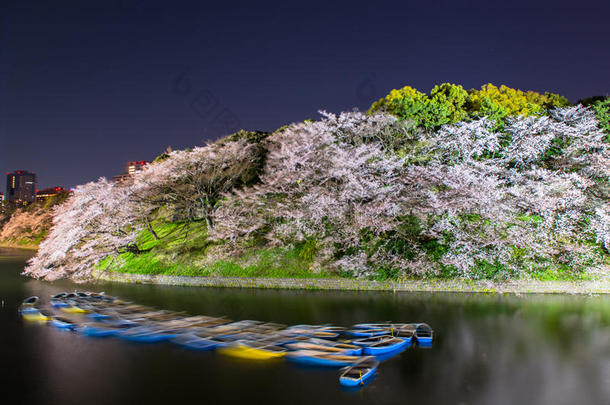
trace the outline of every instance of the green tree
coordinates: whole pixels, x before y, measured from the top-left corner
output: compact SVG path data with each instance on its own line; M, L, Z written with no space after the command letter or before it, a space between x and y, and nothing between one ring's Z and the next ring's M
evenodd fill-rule
M393 90L385 97L374 103L369 110L370 113L379 112L386 112L395 116L402 120L412 121L415 126L427 128L433 126L431 121L430 100L427 95L409 86L406 86L397 90Z
M429 107L431 118L431 123L436 127L446 124L464 120L469 116L464 108L468 100L468 92L460 85L456 85L448 83L444 83L439 86L435 86L430 93L430 100Z

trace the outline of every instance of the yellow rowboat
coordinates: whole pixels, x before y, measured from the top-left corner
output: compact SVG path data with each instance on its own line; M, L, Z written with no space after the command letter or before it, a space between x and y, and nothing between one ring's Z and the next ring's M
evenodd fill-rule
M275 346L264 346L256 347L244 342L235 342L237 343L218 349L220 353L234 357L255 360L268 360L285 357L286 349Z
M45 315L40 312L30 312L28 313L23 313L22 316L23 319L29 322L39 322L43 323L48 321L52 318Z
M69 307L65 307L61 308L62 311L68 313L76 314L83 313L88 313L89 311L85 309L81 308L77 306L67 306Z

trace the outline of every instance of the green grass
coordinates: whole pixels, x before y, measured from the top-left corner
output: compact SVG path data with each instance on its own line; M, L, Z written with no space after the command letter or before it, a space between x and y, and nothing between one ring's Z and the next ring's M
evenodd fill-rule
M300 278L328 278L337 276L326 272L313 272L310 262L299 257L300 252L299 248L293 249L273 248L254 251L238 259L225 259L217 261L210 265L200 266L195 265L184 259L168 260L164 255L149 251L140 254L124 253L115 258L108 257L98 264L99 269L117 272L158 275L207 276L242 277Z
M320 246L317 240L309 239L289 247L266 248L266 241L262 235L255 235L242 245L243 252L237 257L222 257L214 262L209 259L209 254L217 252L212 249L222 247L208 238L206 224L202 221L188 224L181 222L156 222L152 225L157 237L147 230L140 232L137 243L140 253L123 253L115 257L108 257L98 264L98 269L116 272L157 275L247 277L292 278L352 278L351 273L315 269L315 262ZM476 280L490 280L500 282L510 279L517 280L525 276L538 281L585 281L591 278L588 274L576 270L567 265L558 265L542 261L533 263L526 248L515 248L512 259L529 270L516 272L496 262L478 261L470 276ZM390 238L385 239L376 237L368 238L363 234L363 249L389 249L408 258L410 246ZM445 240L430 240L421 242L421 246L431 260L438 263L449 248L449 238ZM370 279L383 282L407 280L410 276L398 268L381 267ZM425 279L430 280L444 280L460 278L459 272L452 266L440 266L440 272ZM404 226L409 229L415 228L417 224L407 219ZM522 221L536 221L537 217L522 217ZM471 220L479 220L473 216Z
M207 230L203 221L189 224L175 222L173 223L154 223L153 228L159 239L156 239L150 231L143 231L136 242L141 253L123 253L115 257L107 257L98 264L98 269L117 272L160 275L247 277L298 278L322 278L337 277L337 275L322 271L314 271L313 266L317 246L315 240L308 240L289 248L264 248L256 244L249 246L239 258L228 258L219 260L210 264L198 265L204 261L209 248L216 245L207 238Z

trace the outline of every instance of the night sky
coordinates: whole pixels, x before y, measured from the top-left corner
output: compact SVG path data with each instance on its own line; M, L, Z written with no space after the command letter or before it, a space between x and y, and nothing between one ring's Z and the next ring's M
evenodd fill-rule
M528 90L559 92L572 101L594 95L607 95L610 91L610 56L609 3L601 1L545 2L487 1L313 2L231 2L127 0L48 1L0 0L0 171L23 169L38 173L39 188L58 185L70 186L121 173L127 160L151 160L169 146L175 149L198 145L239 128L268 130L316 116L319 109L335 112L357 108L364 109L391 89L411 85L426 93L436 84L449 81L471 88L490 82ZM0 177L0 191L5 191L5 176Z

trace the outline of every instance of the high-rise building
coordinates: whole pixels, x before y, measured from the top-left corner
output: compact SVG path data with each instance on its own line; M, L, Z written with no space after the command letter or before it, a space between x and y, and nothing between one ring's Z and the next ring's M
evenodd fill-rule
M144 170L145 166L151 163L147 161L129 161L126 166L125 173L119 175L113 176L113 181L120 183L128 183L132 181L135 174Z
M6 197L7 201L19 203L30 203L36 201L36 185L37 181L36 174L23 170L19 170L12 173L7 173L7 178Z
M149 164L149 162L147 161L129 161L127 165L127 172L129 175L133 175L143 170L145 166Z

